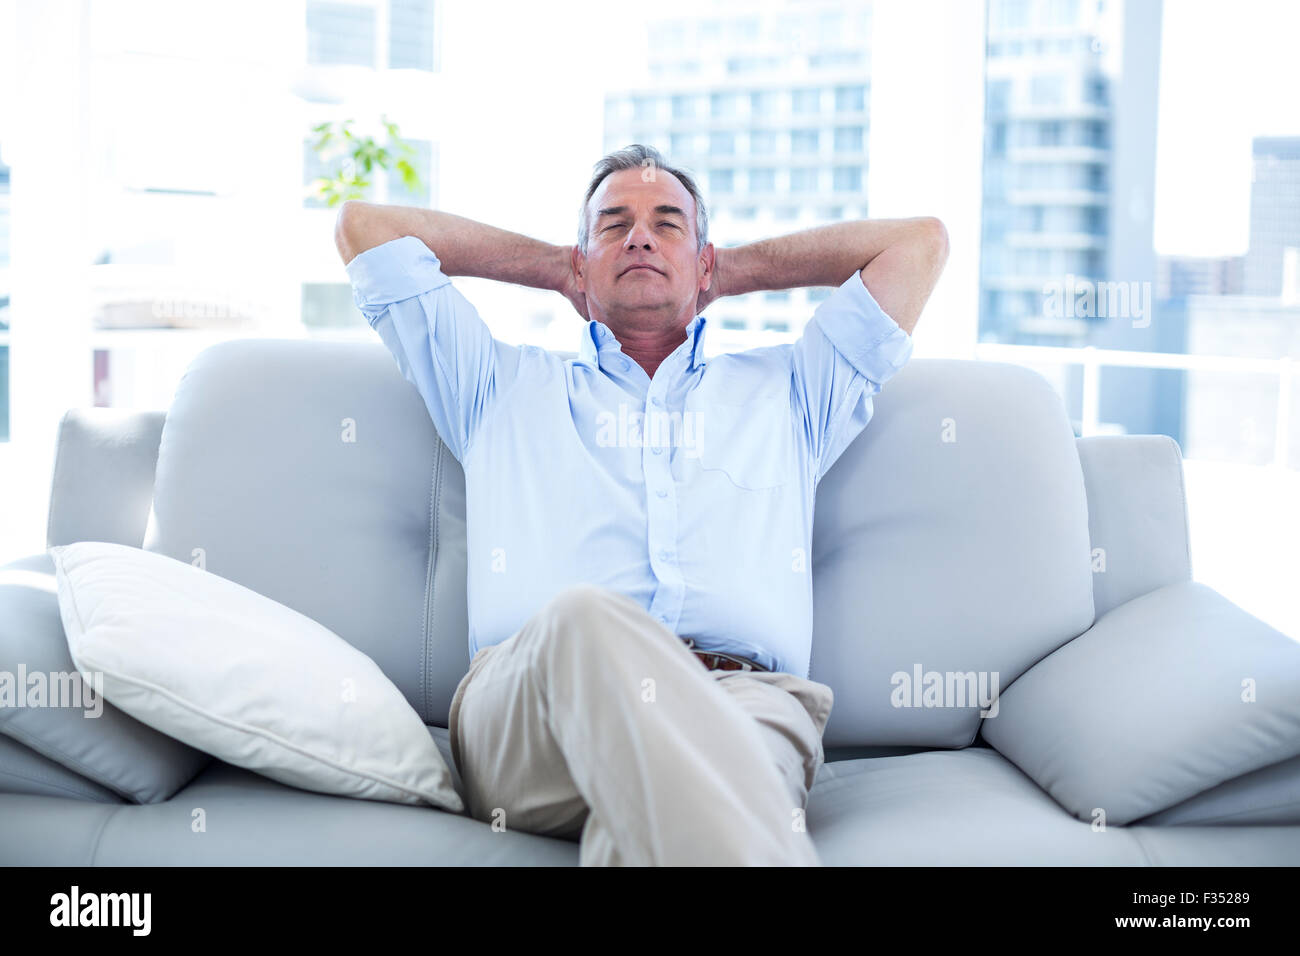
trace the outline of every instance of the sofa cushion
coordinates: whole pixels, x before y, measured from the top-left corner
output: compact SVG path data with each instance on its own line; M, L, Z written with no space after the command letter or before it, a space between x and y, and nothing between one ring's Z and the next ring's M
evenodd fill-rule
M984 721L983 738L1023 770L1077 818L1091 820L1102 810L1107 824L1126 824L1171 807L1213 786L1300 755L1300 645L1240 609L1203 584L1182 581L1133 600L1101 617L1089 631L1045 658L1002 693L997 716Z
M209 347L193 360L178 387L161 434L153 504L144 549L202 566L312 618L373 659L427 724L446 724L451 695L469 665L466 596L464 477L459 465L439 439L418 392L404 379L382 343L365 344L243 338Z
M982 680L989 698L1038 660L1089 627L1093 620L1087 505L1075 439L1059 398L1045 379L1031 371L1003 364L915 359L877 396L875 418L822 479L817 494L813 543L814 630L811 677L834 689L837 701L826 731L826 746L904 745L961 748L974 740L985 703L959 691ZM919 686L934 674L946 690L929 705Z
M59 690L46 696L46 706L6 706L0 700L0 732L81 777L137 803L154 803L168 799L211 761L210 756L153 729L101 698L95 699L96 688L82 679L70 655L60 612L52 557L43 553L0 567L0 682L24 698L13 703L36 703L36 698L28 699L29 690L41 685ZM71 693L81 693L80 707L72 697Z
M82 675L102 675L103 694L118 707L156 729L229 762L300 788L372 800L431 805L459 812L464 808L442 755L412 708L371 659L308 617L215 574L159 554L113 543L83 542L51 548L58 578L59 606L71 655Z
M220 761L216 761L170 802L146 807L105 805L0 793L0 862L10 865L101 866L577 866L580 847L575 842L508 829L501 831L468 816L399 804L357 800L296 789Z
M119 795L70 770L6 736L0 736L0 793L34 794L104 803L121 803L122 799Z
M1300 825L1300 755L1226 781L1167 809L1143 818L1140 824L1156 826L1177 825Z

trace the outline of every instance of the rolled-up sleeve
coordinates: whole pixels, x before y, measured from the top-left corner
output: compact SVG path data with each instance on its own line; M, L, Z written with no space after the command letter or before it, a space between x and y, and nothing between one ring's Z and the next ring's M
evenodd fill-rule
M857 270L819 306L794 347L793 381L796 394L803 406L806 432L819 480L849 444L870 421L873 411L872 396L905 365L912 353L912 338L879 306L866 287Z
M358 254L347 266L356 305L393 355L404 377L419 390L439 435L458 460L462 460L491 405L517 376L520 350L494 339L478 312L440 269L440 260L421 239L407 235Z

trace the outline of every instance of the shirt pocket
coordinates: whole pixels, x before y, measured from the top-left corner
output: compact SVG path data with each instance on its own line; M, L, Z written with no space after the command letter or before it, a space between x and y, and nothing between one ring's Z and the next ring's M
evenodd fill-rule
M695 456L702 471L720 471L737 487L749 490L775 489L790 481L794 466L793 417L788 395L772 394L755 398L742 403L702 402L693 412L697 416Z

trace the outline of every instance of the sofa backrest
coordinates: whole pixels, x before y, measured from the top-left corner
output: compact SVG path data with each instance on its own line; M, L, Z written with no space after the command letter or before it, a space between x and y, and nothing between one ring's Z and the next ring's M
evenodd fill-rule
M468 666L463 472L439 438L418 393L401 375L384 345L245 338L213 345L195 358L178 386L161 435L151 513L143 547L192 563L270 597L322 623L374 659L427 723L445 726L451 695Z
M837 698L826 734L826 746L896 745L965 746L978 730L979 706L893 707L891 676L900 671L997 672L1002 685L1092 623L1087 508L1074 440L1059 400L1044 378L1011 365L915 359L876 398L875 419L826 475L819 487L813 548L815 607L812 677L833 686ZM192 561L316 619L373 658L427 723L445 725L451 695L468 666L463 471L436 434L423 403L382 345L249 339L213 345L194 360L178 388L163 428L145 548Z
M875 398L874 419L823 478L817 492L813 545L814 625L811 677L832 686L837 695L824 740L828 747L902 745L958 748L972 743L979 728L981 679L990 697L1041 658L1088 628L1093 622L1087 503L1074 436L1060 399L1041 375L1017 366L984 362L913 359Z

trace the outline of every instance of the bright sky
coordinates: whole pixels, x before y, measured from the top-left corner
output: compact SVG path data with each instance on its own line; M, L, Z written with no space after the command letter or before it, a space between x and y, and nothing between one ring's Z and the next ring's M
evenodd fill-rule
M1296 46L1300 31L1300 3L1288 0L1165 0L1157 154L1155 245L1160 254L1233 255L1245 252L1248 235L1252 137L1263 135L1300 135L1300 58Z

